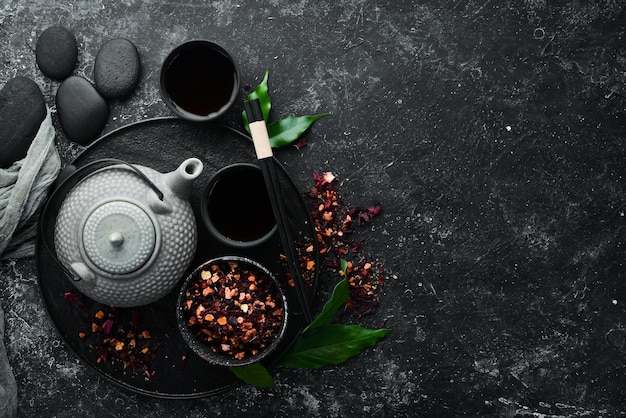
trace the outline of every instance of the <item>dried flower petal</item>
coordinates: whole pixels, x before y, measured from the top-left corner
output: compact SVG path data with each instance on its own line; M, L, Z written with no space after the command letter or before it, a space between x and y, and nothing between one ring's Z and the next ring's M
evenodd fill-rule
M84 308L84 305L82 301L80 296L71 292L66 292L64 295L65 300L66 300L72 303L80 308Z
M102 329L105 335L109 335L111 334L114 323L113 320L109 319L107 319L102 325Z
M367 207L357 206L350 209L350 213L351 217L357 216L356 217L360 226L362 223L370 223L373 217L377 216L381 211L380 204L372 207Z
M307 145L307 143L306 138L302 137L298 138L293 144L293 146L294 146L299 150Z

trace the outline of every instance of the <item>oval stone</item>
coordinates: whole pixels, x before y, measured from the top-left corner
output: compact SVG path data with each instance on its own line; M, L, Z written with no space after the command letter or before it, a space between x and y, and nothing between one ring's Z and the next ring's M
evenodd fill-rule
M65 28L60 26L51 26L41 33L37 41L35 53L37 65L44 75L56 80L63 80L72 74L77 62L78 50L76 40L72 32Z
M38 85L28 77L18 76L7 82L0 92L0 167L6 168L16 161L25 157L32 141L36 135L42 122L47 114L47 110L44 97Z
M98 92L89 81L79 76L71 76L64 81L59 88L56 94L56 100L57 112L61 126L64 132L69 139L82 145L86 145L98 137L106 124L109 111L109 107L106 101Z
M117 38L109 41L102 45L95 59L94 70L94 78L95 86L102 96L114 99L122 98L130 94L136 87L140 79L141 69L140 56L135 46L131 41L121 38Z

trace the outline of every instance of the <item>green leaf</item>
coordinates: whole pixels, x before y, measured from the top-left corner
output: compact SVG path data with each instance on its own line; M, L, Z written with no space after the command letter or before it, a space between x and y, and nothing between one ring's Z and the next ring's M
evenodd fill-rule
M311 329L330 323L335 316L339 309L349 297L349 287L347 279L346 277L335 286L330 300L325 305L321 312L302 332L304 333Z
M390 331L389 329L368 329L355 325L329 324L312 329L300 335L287 353L281 359L280 364L285 367L294 368L319 368L330 365L340 364L362 352L366 348L373 345Z
M331 113L324 113L311 116L289 116L273 122L267 126L271 147L278 148L286 146L292 143L299 138L301 134L313 124L317 120L330 114Z
M268 388L276 386L271 375L264 366L259 363L253 363L249 365L234 367L230 367L230 371L246 383L261 388Z
M264 121L266 122L271 146L277 148L286 146L297 140L303 132L311 126L316 120L329 115L329 113L325 113L311 116L292 116L286 117L269 124L269 116L271 108L271 102L269 94L268 80L269 76L269 68L267 68L262 82L247 96L247 100L259 99L263 115ZM245 109L242 113L243 124L245 129L250 135L249 123Z
M263 117L266 123L267 123L269 119L269 115L271 108L271 102L269 94L268 82L269 72L269 68L267 68L264 77L261 83L247 96L247 100L253 100L258 98L261 106ZM247 132L250 133L248 119L245 110L242 113L242 115L244 126Z

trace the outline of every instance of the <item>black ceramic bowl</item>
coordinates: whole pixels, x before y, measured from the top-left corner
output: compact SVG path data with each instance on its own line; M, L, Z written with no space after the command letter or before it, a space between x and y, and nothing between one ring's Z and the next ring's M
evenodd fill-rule
M285 335L288 318L288 310L286 298L276 278L264 267L253 260L236 256L224 256L207 261L195 269L186 279L179 294L176 311L178 326L184 340L194 352L202 358L214 364L228 367L248 365L263 360L277 349Z
M166 58L162 64L160 78L160 92L163 100L173 113L184 119L203 122L213 120L223 115L233 104L238 98L240 86L240 78L238 66L229 52L219 45L206 40L193 40L184 43L175 48Z

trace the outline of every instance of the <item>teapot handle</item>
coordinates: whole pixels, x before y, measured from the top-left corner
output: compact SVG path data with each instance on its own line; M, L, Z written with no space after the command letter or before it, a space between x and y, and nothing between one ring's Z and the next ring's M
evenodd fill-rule
M154 191L157 196L159 200L163 201L164 197L164 193L140 170L134 165L125 161L117 159L112 158L102 159L92 162L94 163L87 164L76 171L77 173L91 164L96 163L108 163L111 165L119 164L127 166L131 169Z
M124 165L133 170L155 193L160 200L164 200L164 193L140 170L134 165L123 160L111 158L106 158L90 162L78 168L73 165L69 165L64 168L59 175L53 186L54 190L52 193L53 196L61 187L67 187L67 183L69 183L71 188L76 184L102 168L112 165ZM83 172L87 172L87 174L81 177Z

